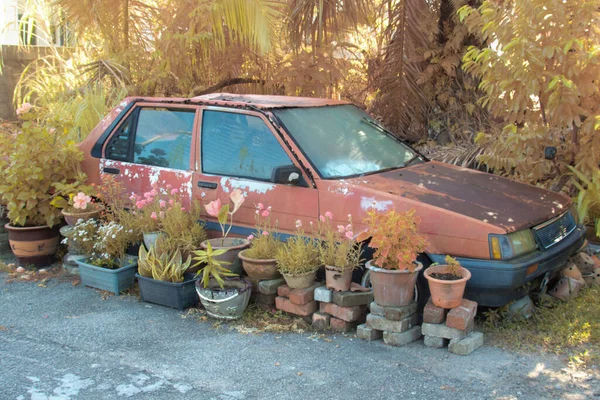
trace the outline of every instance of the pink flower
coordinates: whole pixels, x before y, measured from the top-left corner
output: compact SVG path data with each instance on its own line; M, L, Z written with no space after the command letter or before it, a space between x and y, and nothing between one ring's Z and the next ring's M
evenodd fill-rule
M351 231L352 229L352 225L350 224L348 224L345 228L346 231Z
M151 192L145 192L143 196L147 199L151 199L153 196Z
M150 218L154 219L155 220L158 218L156 212L152 212L150 216Z
M16 113L19 116L28 112L29 112L32 107L32 106L30 103L26 102L27 103L23 103L21 107L17 108Z
M136 203L136 207L139 209L141 209L146 205L146 201L142 200L138 200Z
M186 211L185 207L181 207L181 211Z
M298 228L302 227L302 222L301 220L297 220L295 224L296 228L298 229Z
M169 205L172 206L173 206L174 202L174 200L173 199L169 199Z
M170 194L173 195L178 193L179 191L179 190L175 188L171 190Z
M151 196L156 196L158 193L156 189L154 188L153 188L150 193L153 195Z
M261 215L263 216L261 217L267 217L271 214L270 213L268 210L264 210Z
M325 214L325 217L329 219L333 219L333 214L329 211L328 210Z
M260 214L260 210L257 209L255 212L256 215L259 215Z
M136 195L134 194L133 194L128 198L132 201L136 201L137 199Z
M250 241L254 239L254 235L252 234L251 234L247 237L248 241L249 239Z
M353 233L352 231L348 231L345 233L345 237L349 239L352 239L353 237Z
M337 229L339 233L344 233L346 229L345 228L343 225L339 225L338 224Z
M171 184L167 184L166 187L167 191L168 190L172 189L173 186Z
M264 205L262 203L258 203L256 207L257 207L258 210L262 210L264 209Z
M205 205L206 212L211 216L216 217L218 217L220 209L221 209L221 203L220 199L216 199L216 200L210 202L209 204ZM176 190L178 189L174 189L172 190Z
M233 204L233 209L231 212L232 214L236 212L241 206L244 202L245 200L244 193L238 188L231 193L229 197Z
M78 209L84 210L88 207L87 206L91 201L91 197L86 195L82 192L80 192L75 196L73 198L73 208Z
M166 207L166 202L163 200L162 199L159 203L159 206L162 208Z
M263 231L262 234L264 236L268 236L269 234L269 232L265 231Z
M322 215L319 217L320 221L324 223L326 220L324 216Z

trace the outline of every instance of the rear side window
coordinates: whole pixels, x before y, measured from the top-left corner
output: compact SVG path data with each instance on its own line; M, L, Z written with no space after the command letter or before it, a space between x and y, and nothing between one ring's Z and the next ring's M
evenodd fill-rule
M126 161L146 165L185 170L190 169L190 155L193 127L195 116L195 110L177 110L161 108L153 108L145 107L135 111L119 128L106 147L106 158L114 160Z
M235 177L241 177L267 181L271 179L272 172L275 167L293 164L271 131L260 117L248 115L217 111L204 111L202 121L202 172L207 173Z

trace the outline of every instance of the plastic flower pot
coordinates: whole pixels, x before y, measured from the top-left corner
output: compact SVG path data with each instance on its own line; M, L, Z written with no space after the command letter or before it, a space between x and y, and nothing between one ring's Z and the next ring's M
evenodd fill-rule
M30 264L40 268L52 264L60 238L59 227L57 226L51 228L47 226L21 227L16 227L6 223L5 228L8 232L9 245L19 264L26 265Z
M312 286L316 279L316 270L315 272L311 272L300 275L296 275L282 274L285 280L287 285L292 289L303 289L308 288Z
M220 288L215 280L211 279L207 288L203 287L200 280L195 281L196 291L202 304L206 310L208 315L214 318L228 320L239 319L243 314L250 300L252 286L250 282L235 278L224 280L224 288Z
M216 238L207 240L201 243L200 246L203 250L207 250L207 244L209 241L213 250L225 249L229 250L222 255L214 257L217 261L224 261L232 264L223 265L223 267L238 275L241 275L243 271L241 260L238 256L241 251L248 248L250 245L250 240L239 238Z
M112 292L116 295L123 291L132 287L134 283L134 280L137 267L137 258L127 256L125 265L117 269L110 269L96 266L88 263L89 258L76 261L79 266L79 271L81 279L83 285Z
M243 250L238 255L242 263L243 268L247 275L254 280L272 280L281 277L281 275L277 269L277 263L275 259L257 259L246 257L244 253L248 250Z
M436 273L443 274L448 273L448 265L438 265L436 266L431 266L424 271L424 276L427 279L433 304L439 307L447 309L451 309L459 306L463 297L467 281L471 278L471 272L461 266L460 270L461 278L456 280L447 280L437 279L431 276L432 274Z
M198 305L199 299L195 289L195 283L198 279L192 274L186 274L184 282L169 282L157 280L136 274L142 300L146 302L152 303L181 310Z
M342 272L339 268L332 266L326 266L326 287L331 290L336 291L349 291L351 286L353 271L352 269L347 269Z
M370 272L371 285L373 289L374 299L377 304L381 306L388 306L397 307L409 305L414 299L414 289L419 273L423 267L420 262L416 262L417 266L414 271L402 270L390 270L377 267L373 265L371 261L367 261L366 265Z

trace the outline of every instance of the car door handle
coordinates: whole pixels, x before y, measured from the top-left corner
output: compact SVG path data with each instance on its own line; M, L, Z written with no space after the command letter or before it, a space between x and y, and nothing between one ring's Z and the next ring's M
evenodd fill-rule
M107 167L103 168L103 172L109 174L120 174L120 169L116 168L112 168Z
M216 189L217 187L217 183L213 182L202 181L198 181L197 184L198 187L203 188L212 189Z

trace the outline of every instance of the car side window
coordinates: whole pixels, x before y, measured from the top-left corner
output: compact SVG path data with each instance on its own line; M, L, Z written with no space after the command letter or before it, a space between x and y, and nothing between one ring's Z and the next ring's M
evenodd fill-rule
M293 164L271 131L260 117L243 114L208 110L203 112L202 125L202 172L207 173L235 177L249 178L258 180L269 181L275 167Z
M143 107L135 112L121 125L108 144L106 150L106 158L115 160L126 161L140 164L184 170L191 169L189 165L195 110L178 110L150 107Z

